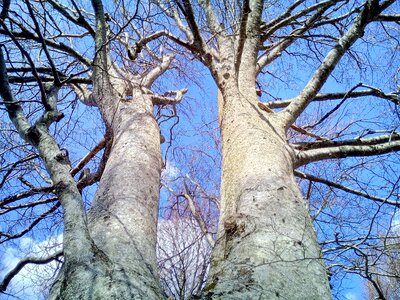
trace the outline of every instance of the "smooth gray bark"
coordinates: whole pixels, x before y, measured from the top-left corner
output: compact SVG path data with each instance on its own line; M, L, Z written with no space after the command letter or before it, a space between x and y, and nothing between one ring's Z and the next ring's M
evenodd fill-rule
M162 294L159 287L155 253L160 176L161 168L160 135L158 125L152 114L153 105L149 96L136 97L130 102L121 102L112 126L114 138L111 152L89 215L89 224L91 236L109 258L120 270L120 282L125 282L133 294L122 299L129 299L134 295L142 299L157 299Z
M205 299L331 299L331 295L324 264L307 208L295 181L293 173L293 154L286 141L284 127L274 114L266 115L256 107L258 101L254 88L235 93L231 91L224 94L224 105L221 126L223 153L221 193L221 212L218 235L212 261L211 274L205 292Z
M92 0L96 16L96 53L94 61L93 84L93 95L82 95L87 99L91 96L99 108L105 122L108 133L112 140L108 141L111 146L106 165L88 217L88 226L95 254L91 262L81 267L79 264L70 265L74 270L64 268L59 280L52 290L50 299L162 299L162 292L159 284L155 253L161 166L160 133L158 125L153 115L153 96L149 89L154 80L167 69L171 58L167 58L155 69L146 76L136 80L126 73L126 78L121 77L110 60L106 36L106 26L102 1Z
M76 263L65 265L58 283L53 287L50 299L162 299L162 293L158 280L155 249L156 245L156 233L158 210L159 185L161 166L160 138L158 125L153 116L152 111L153 105L149 96L144 96L137 92L135 99L129 102L120 102L113 119L112 126L113 137L111 151L88 217L88 225L93 245L93 257L89 264Z

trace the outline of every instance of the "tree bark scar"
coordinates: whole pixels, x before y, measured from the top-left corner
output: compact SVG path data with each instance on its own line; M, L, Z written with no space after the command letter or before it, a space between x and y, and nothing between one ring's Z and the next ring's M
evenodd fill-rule
M224 222L224 226L227 237L228 238L232 236L233 236L237 229L236 219L234 216L230 216L226 218Z
M37 126L33 126L28 129L26 134L28 138L32 143L35 146L39 144L40 138L41 135L39 131L36 127Z
M67 149L63 148L61 148L59 153L55 156L55 158L58 162L63 163L67 165L71 165L69 158L69 154Z
M54 189L56 194L59 195L65 191L68 185L65 182L61 181L57 183L56 183L54 187Z

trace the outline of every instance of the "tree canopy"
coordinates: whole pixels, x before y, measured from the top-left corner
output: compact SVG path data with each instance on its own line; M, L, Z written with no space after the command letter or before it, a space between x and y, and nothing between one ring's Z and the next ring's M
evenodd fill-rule
M127 286L113 285L108 292L112 295L160 298L166 295L185 300L195 295L205 297L290 297L314 292L329 299L328 276L334 297L341 298L349 274L360 275L370 295L391 300L399 291L392 287L400 275L393 262L399 255L399 215L400 83L399 79L400 3L393 0L264 1L260 0L226 1L197 0L115 1L10 1L1 2L0 27L0 93L1 97L0 184L0 239L2 256L18 252L19 264L12 268L2 262L1 292L18 295L18 290L8 285L31 264L50 264L49 278L54 282L50 298L69 284L86 295L87 290L72 280L83 280L95 290L116 277ZM155 249L157 238L162 278L159 284ZM172 271L172 265L178 265L182 272ZM94 273L105 277L91 281ZM274 280L262 274L275 273ZM190 286L182 279L194 281ZM24 240L32 246L24 248Z

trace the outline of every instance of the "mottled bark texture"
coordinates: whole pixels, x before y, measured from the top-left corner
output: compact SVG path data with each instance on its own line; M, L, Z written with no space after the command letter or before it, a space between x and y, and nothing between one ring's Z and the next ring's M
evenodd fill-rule
M222 138L222 172L220 218L217 238L208 284L202 296L208 299L332 299L327 274L306 204L301 195L294 178L294 169L302 164L329 158L329 151L341 152L334 157L349 154L345 148L305 153L287 142L287 130L292 127L300 130L294 123L318 94L336 66L354 43L362 36L367 25L375 20L394 0L381 1L373 0L364 2L338 36L335 43L315 69L308 82L283 110L275 112L259 102L256 82L258 75L300 38L331 18L341 4L334 0L321 1L310 6L300 1L278 4L283 6L283 12L274 16L274 5L267 1L259 0L245 0L232 3L230 7L217 5L212 1L170 1L176 5L168 7L160 0L158 5L166 11L166 15L175 21L182 34L178 37L171 33L163 33L189 51L209 69L219 89L219 119ZM365 155L365 149L355 149L359 152ZM392 145L385 144L386 148L395 149Z
M101 112L111 139L108 142L111 146L106 165L88 217L88 226L92 243L91 260L83 265L78 262L71 264L65 264L61 277L53 288L49 299L162 299L162 292L159 284L156 262L156 243L160 174L162 165L160 146L160 134L159 127L153 115L153 98L148 89L156 78L167 69L171 58L166 58L163 65L142 78L134 78L128 74L121 76L121 70L111 63L108 51L104 13L101 1L92 0L96 16L96 56L94 62L93 93L90 97L94 99Z
M257 106L258 100L254 90L225 94L224 99L223 116L221 124L223 155L221 193L221 213L217 241L213 256L210 278L205 291L205 298L210 299L331 299L330 290L326 274L326 270L307 208L295 181L293 173L293 154L286 140L285 131L278 118L260 111Z
M71 264L66 264L64 268L62 278L53 290L51 299L161 299L162 292L159 286L155 255L160 174L161 168L160 138L158 125L153 116L151 98L138 93L132 102L120 102L114 116L111 128L113 133L111 151L88 217L88 225L93 244L93 253L92 260L87 264L74 264L68 269Z
M152 114L152 103L149 97L138 94L131 103L121 102L112 126L114 135L112 149L89 215L89 223L91 235L94 240L114 263L119 266L121 273L130 284L132 290L136 290L143 299L149 298L156 299L161 293L159 289L155 255L160 175L161 168L160 137L158 125Z

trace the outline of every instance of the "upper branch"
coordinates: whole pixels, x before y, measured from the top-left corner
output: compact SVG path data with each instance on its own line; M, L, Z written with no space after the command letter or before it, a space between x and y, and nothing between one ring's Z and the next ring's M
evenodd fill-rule
M286 49L291 45L301 36L311 28L312 28L315 22L321 19L322 15L332 6L337 2L333 0L323 2L319 3L295 15L280 22L274 26L265 33L265 39L281 26L284 26L288 24L292 21L306 13L316 10L316 12L304 22L304 25L300 27L295 29L287 36L279 42L275 44L266 51L265 54L260 57L257 63L257 72L260 72L263 68L281 55L285 49Z
M355 21L348 31L341 37L333 49L329 52L305 87L298 96L294 98L288 106L281 112L284 119L284 125L287 129L292 124L314 98L334 69L336 65L357 39L363 36L365 28L371 21L375 20L380 13L391 4L395 2L395 0L389 0L380 5L378 0L374 0L365 2L363 11L357 16Z
M193 45L199 53L203 52L204 46L204 42L201 35L200 31L196 22L195 17L192 6L191 5L190 0L182 0L183 4L181 4L179 0L176 2L180 10L181 10L185 17L190 29L192 34L193 34Z
M58 74L57 69L54 63L48 50L43 36L40 29L39 24L37 21L30 3L29 4L29 0L25 0L26 4L28 8L29 13L33 22L35 26L36 32L38 36L44 52L47 58L53 73L54 79L54 84L58 86L61 86L61 82L59 77Z
M76 17L70 14L67 10L68 9L58 2L53 0L48 0L48 1L52 6L53 8L59 12L66 18L70 21L88 30L88 31L94 38L95 34L95 31L87 21L79 10L77 10L78 16L79 17Z
M78 60L86 66L89 67L92 65L91 61L72 48L63 43L58 43L52 40L48 39L44 39L45 43L50 47L64 52L70 55ZM40 42L40 38L35 34L31 32L23 26L19 25L21 31L17 31L11 30L11 31L4 29L0 29L0 33L13 37L21 39L34 40L32 41Z
M261 39L261 33L260 29L262 12L263 12L264 2L263 0L245 0L243 4L241 15L240 26L235 59L235 68L237 72L241 69L246 71L244 73L246 77L249 75L255 78L257 74L253 73L253 69L247 66L256 66L257 60L257 54ZM254 74L247 74L249 70Z
M192 5L191 6L190 0L175 0L174 2L177 4L178 8L182 13L187 23L189 28L184 27L177 13L174 13L172 17L174 18L177 25L179 29L185 33L189 40L188 42L183 42L179 39L172 38L172 40L190 51L204 64L211 69L214 69L213 63L213 59L217 58L218 54L204 42L203 38L196 20ZM163 9L162 5L158 4L162 7Z
M2 50L0 46L0 94L3 99L8 113L10 118L14 125L17 129L21 136L26 140L27 138L26 134L31 126L29 122L26 118L23 112L22 108L18 103L13 94L10 87L7 74L5 62Z
M8 17L8 13L11 2L11 0L3 0L2 3L2 10L0 14L0 19L4 20L4 19Z
M312 100L313 102L318 101L338 100L340 99L358 98L368 96L373 96L384 99L388 100L397 105L399 105L400 103L399 95L394 93L386 93L376 88L371 88L371 90L365 90L349 92L345 92L317 94ZM268 107L273 108L284 108L288 106L294 99L290 99L288 100L282 100L265 103Z
M164 55L162 59L161 63L156 67L152 69L149 73L144 76L141 81L142 86L147 87L145 88L150 88L156 79L162 75L169 67L174 57L173 55Z
M184 94L188 91L187 90L186 88L183 89L175 91L168 91L162 95L152 94L152 101L154 105L174 105L180 103L182 99ZM172 96L175 95L174 99L170 96Z

